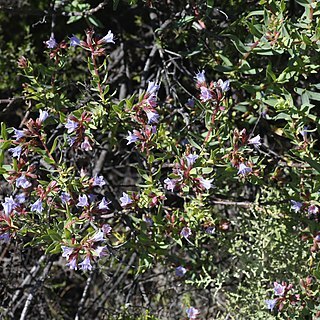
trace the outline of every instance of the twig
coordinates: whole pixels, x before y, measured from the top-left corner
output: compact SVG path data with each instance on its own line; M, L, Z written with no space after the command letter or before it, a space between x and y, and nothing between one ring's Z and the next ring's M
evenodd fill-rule
M87 297L89 288L91 284L93 277L93 271L90 271L89 277L87 279L85 288L84 288L82 296L80 301L78 305L78 309L75 318L75 320L79 320L82 315L81 315L84 308L85 301Z
M20 318L20 320L25 320L29 309L33 299L36 293L40 287L43 283L49 272L52 265L52 263L50 260L45 267L41 276L36 282L29 294L27 298L22 312Z

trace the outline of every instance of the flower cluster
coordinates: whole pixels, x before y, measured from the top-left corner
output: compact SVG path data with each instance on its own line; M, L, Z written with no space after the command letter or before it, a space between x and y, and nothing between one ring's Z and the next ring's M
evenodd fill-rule
M196 173L191 169L195 168L194 165L197 160L199 156L195 154L188 153L181 158L180 161L174 164L173 173L169 176L172 178L166 178L164 181L166 189L171 191L171 192L183 190L187 187L187 188L191 187L195 193L201 193L207 191L212 187L212 183L213 179L207 179L203 176Z

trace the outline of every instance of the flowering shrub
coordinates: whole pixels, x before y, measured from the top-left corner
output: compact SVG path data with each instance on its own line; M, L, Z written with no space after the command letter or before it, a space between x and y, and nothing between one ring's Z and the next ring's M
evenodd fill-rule
M244 10L236 0L233 10L242 15L229 18L226 3L216 12L211 1L171 5L179 15L172 15L155 2L154 8L168 17L168 24L152 30L155 42L144 66L130 73L125 61L124 36L116 29L102 29L93 14L105 5L91 9L89 5L75 1L55 10L64 14L81 11L82 15L70 15L69 24L75 16L90 17L90 28L76 34L71 28L59 38L52 33L44 39L39 63L31 53L18 56L17 63L23 84L21 90L23 116L17 124L7 119L1 123L0 148L0 165L1 183L6 186L0 210L0 239L3 245L9 247L17 243L42 252L47 263L38 283L48 281L55 262L64 272L71 272L70 279L87 279L76 311L65 311L76 318L85 317L85 304L92 313L92 318L138 316L144 313L130 310L140 304L130 297L138 290L144 307L155 315L144 312L145 319L184 317L190 319L215 318L264 319L268 318L311 319L320 316L318 291L320 278L319 261L320 236L319 217L319 151L317 137L319 126L316 104L320 99L318 79L319 27L320 2L295 0L294 4L270 0ZM125 91L123 84L116 82L114 69L122 58L131 91ZM113 297L116 307L107 301L126 277L126 297ZM19 292L2 305L4 315L14 317L19 313L11 308ZM111 285L93 291L91 308L87 294L94 279ZM211 35L210 12L218 15L219 35ZM158 279L151 288L143 286L150 276ZM190 50L187 54L172 42L173 33L182 47ZM25 317L30 307L28 300L19 312ZM157 50L160 64L149 67ZM187 35L201 38L200 42L189 41ZM136 26L139 31L144 25L137 17ZM126 10L137 8L132 1ZM123 56L117 61L118 47ZM203 301L203 291L209 296ZM143 10L151 10L147 3ZM161 317L160 309L167 313Z

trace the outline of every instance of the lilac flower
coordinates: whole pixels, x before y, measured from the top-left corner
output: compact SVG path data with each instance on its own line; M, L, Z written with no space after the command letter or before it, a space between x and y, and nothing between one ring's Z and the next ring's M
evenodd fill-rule
M215 234L215 230L216 230L214 226L210 226L206 228L205 232L210 235L214 235Z
M319 208L315 205L310 205L308 208L308 213L313 214L317 214L319 212Z
M202 102L206 102L212 99L212 95L209 89L203 86L201 87L200 88L201 91L200 98L202 101Z
M224 81L221 79L220 78L217 82L218 87L220 87L223 92L225 92L229 90L230 88L230 84L229 80Z
M191 108L193 108L195 104L195 103L194 99L190 98L187 100L187 101L186 105Z
M43 210L42 202L41 199L38 199L31 207L31 211L41 213Z
M199 157L198 155L190 154L186 156L188 167L191 167L195 162L198 158Z
M6 216L9 216L13 210L18 204L13 200L12 196L8 197L5 197L5 202L3 203L1 203L3 207L4 212Z
M85 256L87 257L82 261L84 262L79 263L79 268L84 271L89 270L93 269L92 268L92 266L90 262L90 258L89 256Z
M315 239L316 242L320 242L320 234L317 234L314 239Z
M176 268L175 271L175 275L178 277L183 277L187 271L184 267L180 266Z
M148 123L150 124L154 123L158 123L159 119L159 114L156 112L152 112L154 111L147 110L146 113L148 119Z
M112 228L109 224L105 224L101 226L103 227L101 228L104 234L108 236L108 234L109 236L112 230Z
M252 168L247 166L243 163L242 162L239 166L238 175L242 175L244 176L252 172Z
M199 182L201 187L207 190L209 190L212 186L211 182L213 181L211 180L205 179L201 177L200 179L199 177Z
M125 207L133 203L133 201L127 193L123 192L123 196L121 198L120 196L121 206L124 207Z
M69 193L67 192L62 192L60 197L62 202L62 203L67 204L71 199L71 197Z
M62 252L63 250L62 255L62 257L64 257L68 260L70 256L73 252L73 248L72 248L65 246L61 246Z
M171 190L173 193L173 191L176 186L176 182L178 182L174 179L166 178L164 181L165 185L166 183L166 188L167 190Z
M283 296L285 292L285 288L287 288L279 283L275 282L274 283L274 291L275 295L279 296Z
M150 96L155 95L156 95L160 87L160 86L156 84L156 83L152 81L148 81L148 86L146 91L146 95Z
M92 150L92 147L89 141L88 137L85 137L83 142L82 142L80 146L81 148L82 149L86 151L88 151Z
M186 309L186 312L189 319L196 319L200 312L199 311L199 310L193 307L189 307L190 308Z
M154 223L152 219L153 218L147 217L145 218L144 219L144 220L148 227L149 225L149 227L153 226Z
M68 136L67 139L67 141L70 147L72 147L76 140L76 138L71 136Z
M103 197L98 207L100 211L101 210L110 210L109 205L111 202L112 201L108 201L104 198L106 197Z
M0 242L9 243L10 239L10 233L8 232L4 232L6 233L0 234Z
M261 139L260 135L258 135L248 140L248 144L252 144L255 147L259 147L261 144Z
M74 35L70 38L70 46L72 47L76 47L76 46L80 45L80 39L78 38Z
M106 252L107 246L98 246L98 247L92 250L93 254L98 257L100 258L107 255L108 253Z
M73 257L71 261L70 261L65 265L67 266L71 269L73 270L77 270L78 269L77 266L77 261L76 257Z
M98 242L103 241L105 240L104 233L102 230L103 229L99 229L93 236L91 239L93 242Z
M180 234L182 237L187 238L191 235L191 229L189 227L185 227L181 230Z
M94 178L92 186L97 186L101 187L105 185L106 183L103 176L102 175L98 177L97 174Z
M307 132L308 128L306 125L300 132L301 136L302 136L304 141L307 141L308 135L308 130Z
M8 152L12 153L12 157L16 157L19 161L21 154L22 150L21 146L16 146L18 147L8 149Z
M79 207L84 207L89 206L87 195L82 195L84 196L79 195L78 199L78 203L75 205Z
M269 299L265 300L265 302L269 311L270 310L272 311L276 305L277 303L277 299Z
M15 140L17 141L21 139L21 138L25 137L24 131L22 130L20 130L13 128L15 134L12 136L17 139Z
M66 125L65 123L65 128L66 128L69 130L66 132L71 133L77 129L78 125L78 123L74 121L73 121L70 119L68 119Z
M39 118L40 123L44 122L48 117L49 115L47 111L42 111L40 108L39 113L40 111Z
M21 175L20 177L16 179L16 186L17 188L22 187L24 189L25 189L31 186L32 184L26 179L25 175Z
M45 41L45 43L47 47L47 48L52 49L56 47L57 45L57 43L54 37L52 35L49 40Z
M202 84L206 82L205 76L205 72L203 69L202 71L197 73L195 77L196 80L198 85L200 86Z
M106 36L105 36L99 40L99 44L103 43L105 44L110 43L114 43L112 44L116 43L114 41L114 34L110 31L112 30L109 30Z
M126 139L128 140L127 145L128 145L135 142L139 140L138 136L134 134L129 131L128 132L128 137Z
M21 194L17 194L15 197L16 203L21 204L22 204L26 201L26 197L24 193L19 193Z
M295 211L296 213L299 212L303 205L302 203L294 200L290 200L291 204L291 209Z

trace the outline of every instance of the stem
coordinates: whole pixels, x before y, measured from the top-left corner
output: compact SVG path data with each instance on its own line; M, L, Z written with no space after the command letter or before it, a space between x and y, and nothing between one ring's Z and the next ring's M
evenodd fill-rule
M103 92L100 81L100 78L97 65L95 57L93 53L92 52L91 56L94 68L95 74L98 80L98 87L100 94L102 100L104 100L103 97Z

